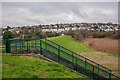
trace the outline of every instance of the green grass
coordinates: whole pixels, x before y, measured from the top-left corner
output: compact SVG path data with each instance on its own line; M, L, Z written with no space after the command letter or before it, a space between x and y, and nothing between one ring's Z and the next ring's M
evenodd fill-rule
M56 37L48 38L48 39L64 47L74 52L79 53L79 52L86 53L92 52L96 52L98 51L94 50L86 45L73 39L73 38L70 37L72 36L58 36L60 37ZM109 56L120 57L120 55L116 54L106 53L101 52L101 53Z
M58 36L60 37L47 38L50 40L68 49L75 52L95 52L95 50L94 50L82 43L74 40L74 39L70 37L72 36Z
M100 52L105 55L102 56L112 56L120 58L120 55L116 54L108 53L106 53Z
M72 38L70 37L72 36L58 36L60 37L56 37L48 38L48 39L64 47L72 51L77 53L78 52L87 52L85 53L90 52L97 52L84 44L76 41ZM47 44L47 49L52 52L56 54L58 54L58 49L55 49L55 48L48 45ZM60 52L60 56L66 58L71 61L72 60L72 56L70 55L68 55L64 53ZM84 67L85 67L85 63L80 61L78 61L78 65L79 64ZM35 39L34 41L33 39L33 45L30 43L32 43L31 41L28 41L28 45L29 43L31 47L32 46L33 46L34 44L35 47ZM93 67L89 65L87 65L87 68L92 71L93 69ZM36 40L36 45L38 46L40 46L40 40ZM48 43L58 48L58 45L53 44L47 41L47 43ZM42 42L42 48L45 48L45 44L46 43ZM25 41L24 45L26 46L27 45L27 41ZM94 71L97 72L98 68ZM12 45L17 45L15 44L13 43ZM16 44L19 45L21 44L19 43ZM27 50L27 47L23 48L25 49L26 48ZM16 47L19 48L20 50L20 47ZM15 48L12 49L15 50ZM64 51L66 50L62 49ZM65 51L67 52L69 52L69 51ZM40 49L39 47L37 48ZM68 53L71 54L73 53ZM76 56L78 55L73 55ZM75 57L75 59L74 62L76 59ZM103 74L102 72L101 74Z
M42 58L40 58L40 60L37 58L31 58L28 56L17 56L6 55L2 56L2 77L5 78L88 78L82 75L72 71L64 66L59 64L50 62Z
M59 37L46 38L72 51L73 51L77 53L77 52L95 52L96 51L85 45L86 45L80 42L75 41L73 38L71 38L71 36L59 36ZM40 44L39 44L39 40L36 40L37 41L37 44L36 44L37 46L40 46ZM30 44L30 46L32 46L31 41L28 41L29 44ZM24 45L27 45L27 41L24 43ZM20 45L20 43L17 43L17 45ZM16 45L16 44L14 44L13 43L11 45ZM32 42L35 43L35 41ZM55 44L54 46L56 46ZM43 47L44 47L44 44ZM27 47L24 47L27 48ZM43 40L44 41L44 40ZM35 45L35 44L34 44ZM53 44L52 44L53 45ZM57 46L58 47L58 46ZM19 47L20 48L20 47Z

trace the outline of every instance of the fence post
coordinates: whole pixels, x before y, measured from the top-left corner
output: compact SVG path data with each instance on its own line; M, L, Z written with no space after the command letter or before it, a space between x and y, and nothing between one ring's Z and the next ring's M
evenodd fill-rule
M28 39L27 41L27 55L28 53Z
M6 53L11 53L10 41L11 40L7 40L6 45Z
M36 38L35 40L35 50L36 48Z
M45 49L47 49L47 46L46 42L47 42L45 37Z
M87 66L86 65L87 59L85 57L85 69Z
M20 51L21 49L21 39L19 40L20 44Z
M72 61L74 64L73 57L73 51L72 54Z
M93 66L93 80L94 78L94 64Z
M98 65L98 74L99 72L99 63Z
M22 53L24 53L23 48L24 50L24 40L22 38Z
M109 76L109 80L111 80L111 71L110 69Z
M58 61L60 64L60 45L58 45Z
M16 41L18 40L14 40L15 44L15 51L17 51L17 42Z
M77 70L77 57L76 59L76 72Z
M40 39L40 53L42 56L42 43Z

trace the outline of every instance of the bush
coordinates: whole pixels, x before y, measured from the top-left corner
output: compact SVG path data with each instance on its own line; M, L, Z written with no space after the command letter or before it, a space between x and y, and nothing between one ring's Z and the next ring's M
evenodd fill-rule
M92 34L93 38L102 38L106 37L106 33L104 32L95 32Z
M14 33L10 32L11 31L6 31L3 35L3 39L5 40L6 39L10 39L15 37Z
M90 36L90 32L86 30L75 30L73 33L72 38L74 38L74 39L82 42L84 39Z

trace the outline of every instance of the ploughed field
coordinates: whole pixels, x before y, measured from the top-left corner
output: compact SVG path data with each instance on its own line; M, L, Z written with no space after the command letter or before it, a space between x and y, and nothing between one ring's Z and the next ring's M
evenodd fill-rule
M118 40L116 40L105 38L86 38L83 43L84 43L92 48L102 52L105 52L114 54L118 54Z

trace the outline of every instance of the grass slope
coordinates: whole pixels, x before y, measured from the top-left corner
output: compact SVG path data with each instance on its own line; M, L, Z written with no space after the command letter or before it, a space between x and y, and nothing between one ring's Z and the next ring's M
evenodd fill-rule
M60 37L56 37L48 38L48 39L64 47L72 51L77 52L94 52L96 51L92 49L84 44L80 42L75 41L72 37L71 39L71 36L58 36Z
M82 53L80 52L85 53L98 52L100 52L93 49L82 43L75 40L70 36L68 36L64 35L66 36L62 36L49 38L48 39L66 48L77 53ZM104 55L111 56L120 57L120 55L116 54L106 53L102 52L100 53Z
M107 53L96 51L90 48L86 45L80 42L75 41L72 37L71 39L71 36L58 36L60 37L56 37L48 38L48 39L65 47L66 48L67 48L75 52L76 52L81 55L85 57L90 59L91 60L96 62L110 69L111 69L113 74L118 75L118 58L120 58L120 55L116 54Z
M50 62L49 61L42 58L39 58L39 59L32 56L12 56L9 54L4 54L2 57L2 78L86 78L86 77L77 73L73 72L69 69L62 65Z

